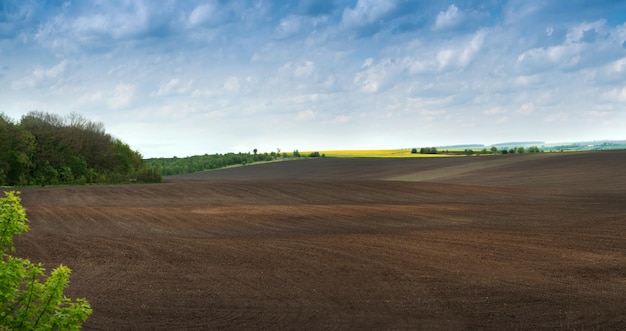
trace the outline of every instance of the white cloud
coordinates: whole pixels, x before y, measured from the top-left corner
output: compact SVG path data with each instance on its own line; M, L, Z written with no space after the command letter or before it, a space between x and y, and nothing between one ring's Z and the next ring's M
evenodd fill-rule
M351 120L351 116L345 115L339 115L335 117L334 118L332 121L333 124L344 124L350 121Z
M229 76L224 82L222 86L223 91L227 93L234 93L247 94L254 90L258 83L258 79L253 76L248 76L244 78L239 77L235 76Z
M510 121L510 117L506 116L501 116L503 117L499 117L496 121L497 124L502 124L506 123Z
M310 109L308 109L298 113L297 118L297 119L302 121L311 120L316 118L316 113Z
M18 89L42 87L44 84L48 87L54 87L60 85L63 81L68 64L68 60L64 60L48 69L40 68L40 67L33 70L31 74L18 80L13 83L13 87Z
M136 89L135 85L129 84L120 83L116 85L116 86L113 92L109 103L110 107L115 109L124 108L130 105L132 99L134 95Z
M304 24L305 17L300 16L296 15L290 15L280 20L279 24L276 28L276 33L278 38L286 38L296 34L300 32L305 23Z
M453 28L460 24L463 19L463 14L456 5L453 4L448 7L446 11L441 11L437 16L432 30L444 30Z
M190 14L188 20L191 26L196 26L201 25L210 20L216 15L216 4L211 1L203 4L196 7Z
M346 8L343 13L342 20L342 24L348 27L359 27L371 24L376 22L387 13L394 9L396 6L393 0L358 0L354 7L355 8Z
M487 32L484 30L480 30L472 35L459 45L450 46L437 52L436 57L439 71L450 69L462 69L467 67L475 58L479 53L484 43Z
M613 72L618 73L622 73L626 72L626 57L624 57L612 62L610 66Z
M538 74L534 74L536 75L523 75L515 77L514 81L516 85L521 86L535 86L539 84L542 80L542 77Z
M602 110L592 110L592 111L585 112L587 116L593 118L603 118L608 116L612 113L610 111Z
M607 26L606 20L602 19L596 21L574 24L569 27L562 43L555 45L535 47L522 51L518 56L516 62L517 69L523 73L528 74L540 73L548 71L565 71L569 72L603 66L607 63L614 61L623 55L623 48L620 43L619 28L611 29Z
M188 94L192 90L193 82L189 81L183 84L179 78L173 78L166 83L161 84L157 92L152 94L158 96L177 95L181 95Z
M531 73L559 68L563 69L576 67L580 60L580 53L583 46L579 44L570 44L560 45L544 48L534 48L526 51L519 55L517 59L517 64L522 72Z
M79 106L93 104L100 102L104 99L104 95L101 90L97 90L92 92L88 92L82 95L77 99L76 104Z
M536 108L535 104L531 102L527 103L525 103L521 105L517 111L520 114L526 115L531 114L534 112L535 112Z
M241 88L241 86L240 82L238 78L233 76L229 76L226 80L223 85L224 90L228 92L239 92Z
M482 112L483 114L488 115L499 115L504 114L508 112L507 110L502 108L498 106L496 106Z
M551 114L546 116L545 119L545 121L549 123L560 122L568 122L570 115L564 112L559 112L557 113Z
M610 90L602 94L603 99L610 101L619 102L626 102L626 86L623 86L623 87Z
M295 66L294 71L294 76L298 78L308 78L312 76L315 72L315 64L311 61L306 61L304 62L299 64Z
M570 28L566 36L565 43L572 43L585 42L588 40L584 40L585 34L588 33L603 32L604 28L605 28L606 20L602 19L594 22L584 22L580 24L574 26Z

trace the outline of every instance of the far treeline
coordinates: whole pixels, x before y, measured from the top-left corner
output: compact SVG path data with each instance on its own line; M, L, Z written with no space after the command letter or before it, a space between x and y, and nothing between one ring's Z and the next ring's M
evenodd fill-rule
M264 153L260 153L255 148L252 153L241 153L209 154L199 155L180 158L176 157L168 158L154 158L146 160L147 167L154 169L164 176L167 176L197 172L216 169L238 165L245 165L257 162L267 162L280 160L295 159L306 156L311 157L322 157L319 152L314 152L307 155L302 155L297 149L292 153L281 153L280 148L276 152Z
M517 147L513 147L509 149L505 148L499 149L493 145L489 150L485 148L481 150L476 150L469 148L465 148L462 152L459 148L459 150L439 150L435 147L423 147L419 149L419 154L437 154L460 155L466 155L489 154L513 154L536 153L540 153L544 151L536 146L532 146L525 148L521 146ZM418 150L414 147L411 151L412 154L417 154Z
M0 114L0 186L47 185L105 183L150 182L161 182L161 176L156 170L148 169L140 153L131 149L128 145L106 133L103 124L89 121L79 115L74 113L64 117L34 110L23 116L19 122L13 121L4 114Z

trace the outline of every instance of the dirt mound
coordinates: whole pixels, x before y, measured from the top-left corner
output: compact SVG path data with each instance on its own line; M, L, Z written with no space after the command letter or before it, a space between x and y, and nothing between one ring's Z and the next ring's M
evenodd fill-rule
M84 329L99 330L124 329L464 329L617 329L626 327L626 205L626 152L610 152L431 159L318 159L256 165L167 178L164 184L85 187L28 188L21 191L31 224L31 232L17 239L17 254L44 263L49 269L62 262L74 270L68 295L86 297L95 309Z

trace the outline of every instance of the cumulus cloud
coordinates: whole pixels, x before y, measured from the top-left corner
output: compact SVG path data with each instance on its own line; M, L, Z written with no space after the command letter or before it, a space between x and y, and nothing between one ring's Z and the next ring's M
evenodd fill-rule
M403 64L398 64L395 60L388 58L383 59L374 64L373 59L369 58L363 64L363 70L357 73L353 81L362 91L369 93L375 93L384 88L396 78L404 69Z
M381 23L385 16L387 14L397 7L393 0L358 0L353 8L347 8L343 11L342 20L343 26L349 29L363 29Z
M478 25L488 17L488 14L474 10L468 11L460 10L456 5L452 4L444 11L440 11L437 15L434 23L431 28L435 31L468 30Z
M487 32L484 30L480 30L461 44L448 47L437 52L436 58L439 71L451 68L456 69L462 69L468 66L475 58L479 53L483 45Z
M65 2L69 5L51 11L51 17L38 26L33 38L42 46L53 51L58 55L72 54L84 49L100 51L114 48L119 41L142 40L153 38L163 38L175 24L177 19L173 14L171 3L167 2L162 2L158 8L142 1L137 0L118 3L106 2L96 2L92 6L81 2L75 3Z
M519 71L526 74L557 70L562 71L570 71L601 66L609 62L620 58L623 54L619 42L619 29L610 30L606 25L606 20L602 19L592 22L585 22L573 25L569 27L562 43L545 47L538 47L525 50L517 57L516 64Z
M208 2L200 5L195 8L190 14L188 20L191 26L196 26L201 25L211 20L215 19L217 9L217 5L213 0Z
M458 10L457 5L451 4L446 11L442 11L437 15L433 29L436 30L444 30L453 28L457 26L462 22L464 14Z

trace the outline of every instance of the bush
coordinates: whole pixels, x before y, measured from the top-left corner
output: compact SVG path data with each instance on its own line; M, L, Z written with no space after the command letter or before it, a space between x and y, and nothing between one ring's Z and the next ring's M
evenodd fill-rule
M0 249L2 256L0 263L0 330L79 330L84 322L92 312L90 305L85 299L78 299L74 302L69 298L65 297L63 293L68 284L71 271L67 266L61 265L52 271L47 279L44 275L44 269L41 264L33 264L29 260L13 257L7 253L14 251L13 237L29 230L25 211L20 202L19 193L5 192L5 197L0 200Z

